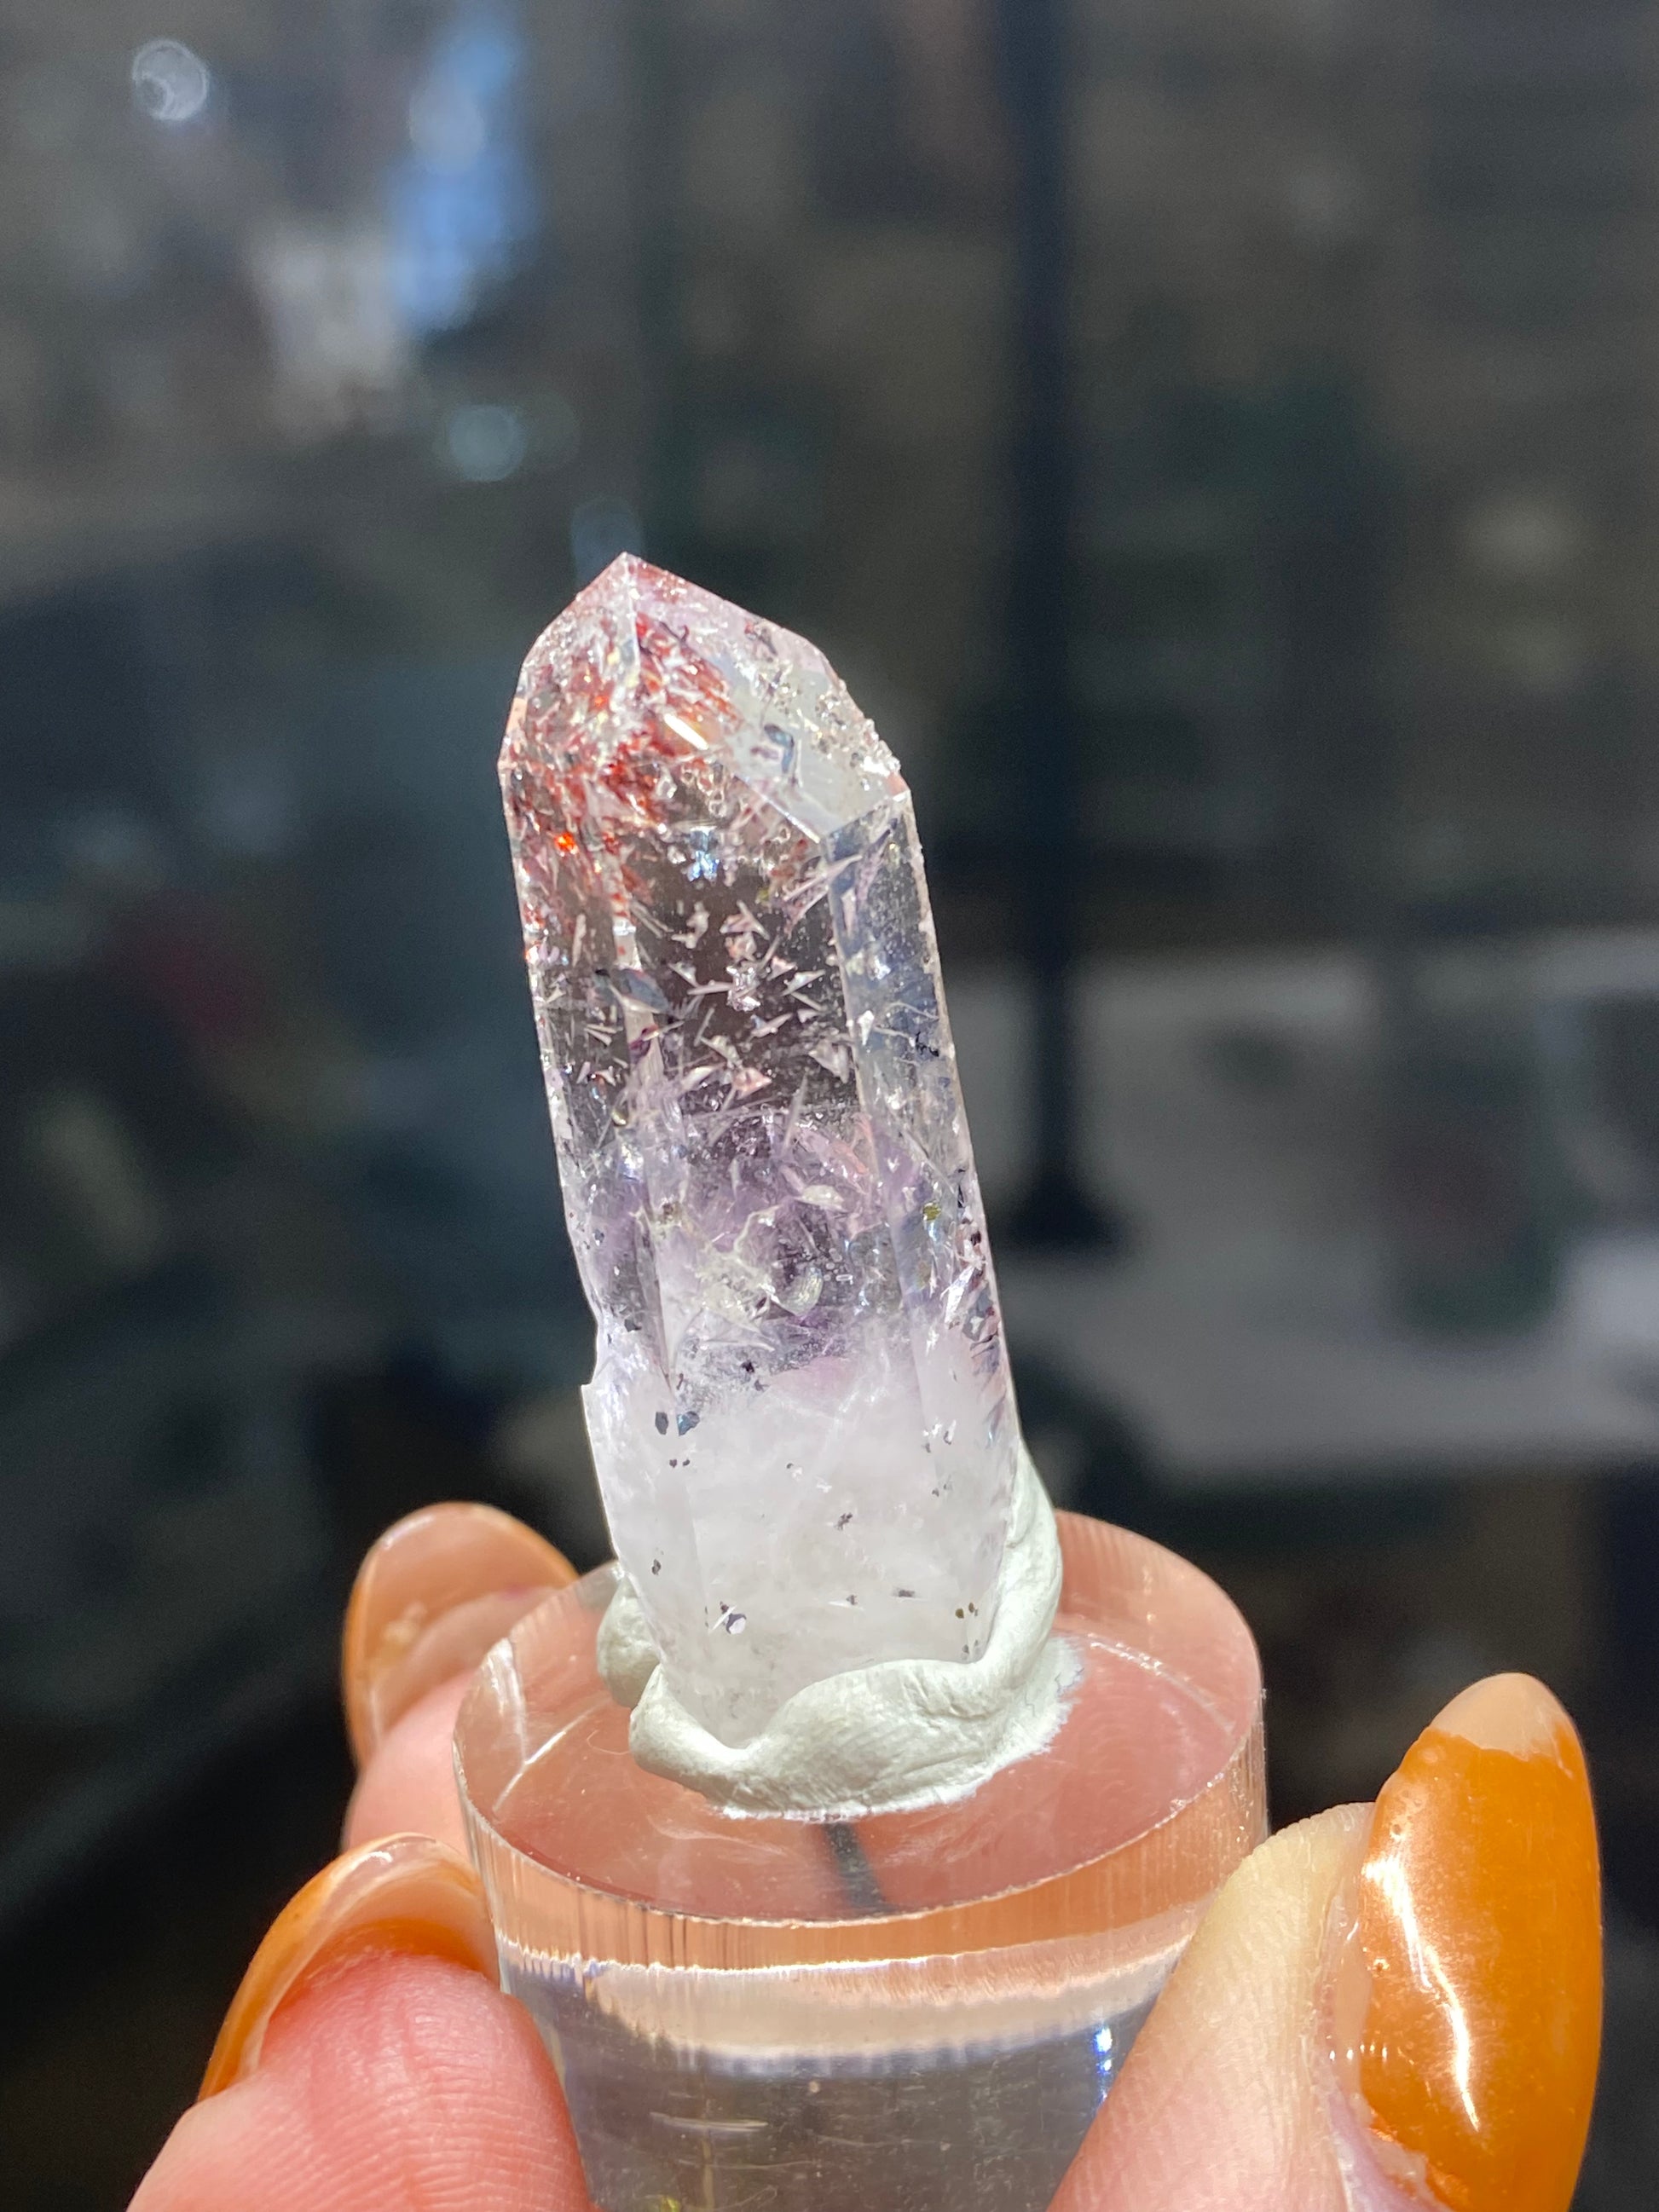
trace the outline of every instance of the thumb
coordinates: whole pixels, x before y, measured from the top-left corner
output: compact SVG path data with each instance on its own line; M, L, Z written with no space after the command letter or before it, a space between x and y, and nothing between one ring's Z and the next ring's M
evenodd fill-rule
M1570 1721L1541 1684L1510 1674L1466 1691L1419 1740L1371 1808L1344 1808L1285 1832L1259 1850L1224 1888L1145 2028L1054 2206L1054 2212L1397 2212L1425 2203L1455 2212L1567 2212L1588 2127L1600 2039L1601 1928L1595 1832L1583 1755Z

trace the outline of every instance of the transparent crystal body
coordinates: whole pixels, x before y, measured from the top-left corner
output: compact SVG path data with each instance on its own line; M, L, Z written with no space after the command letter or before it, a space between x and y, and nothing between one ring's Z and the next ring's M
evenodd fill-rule
M593 2203L605 2212L1045 2212L1146 2011L1216 1889L1264 1833L1260 1669L1248 1629L1224 1595L1193 1566L1128 1533L1060 1514L1065 1579L1057 1626L1079 1662L1078 1689L1053 1743L946 1806L842 1822L728 1815L629 1758L626 1720L598 1674L594 1642L617 1571L609 1566L553 1596L492 1650L461 1710L456 1769L470 1840L497 1934L504 1984L527 2006L559 2067Z
M570 1232L599 1333L586 1415L612 1536L680 1701L722 1741L744 1743L805 1683L888 1657L977 1658L988 1635L1018 1445L1006 1352L912 808L895 761L814 647L628 556L582 592L532 649L514 703L501 764L533 997Z

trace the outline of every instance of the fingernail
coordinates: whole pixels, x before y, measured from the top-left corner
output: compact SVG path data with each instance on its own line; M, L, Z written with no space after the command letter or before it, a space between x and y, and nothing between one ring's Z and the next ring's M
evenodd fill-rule
M1379 1796L1342 1930L1333 2001L1336 2064L1358 2124L1341 2131L1389 2199L1442 2204L1451 2212L1568 2212L1588 2130L1600 2049L1601 1935L1597 1840L1585 1760L1571 1720L1547 1689L1528 1675L1504 1674L1479 1683L1449 1705L1414 1744Z
M352 1749L362 1765L401 1715L437 1685L477 1665L494 1644L550 1591L575 1580L576 1571L562 1554L524 1523L490 1507L472 1504L441 1504L412 1513L385 1533L370 1550L359 1571L347 1612L343 1649L343 1689Z
M272 1923L247 1970L221 2029L198 2097L200 2102L257 2070L269 2023L287 2002L360 1957L376 1952L446 1959L495 1979L497 1970L493 1935L477 1877L459 1854L429 1837L402 1835L381 1838L337 1859L303 1887Z

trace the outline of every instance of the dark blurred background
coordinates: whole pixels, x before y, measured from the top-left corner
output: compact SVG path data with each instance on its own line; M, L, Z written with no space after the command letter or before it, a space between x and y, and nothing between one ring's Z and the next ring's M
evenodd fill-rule
M1608 2063L1583 2212L1646 2212L1659 2197L1659 11L1638 0L9 0L0 39L0 2191L17 2212L118 2208L193 2087L240 1970L271 1912L332 1848L349 1778L332 1685L338 1611L360 1551L391 1517L437 1497L487 1497L533 1519L585 1565L606 1550L576 1400L590 1336L563 1239L491 764L517 664L537 629L618 550L641 550L821 641L900 754L916 792L1029 1435L1057 1499L1140 1526L1199 1557L1244 1604L1266 1653L1277 1817L1369 1794L1446 1695L1493 1668L1542 1673L1581 1717L1599 1784L1611 1891Z

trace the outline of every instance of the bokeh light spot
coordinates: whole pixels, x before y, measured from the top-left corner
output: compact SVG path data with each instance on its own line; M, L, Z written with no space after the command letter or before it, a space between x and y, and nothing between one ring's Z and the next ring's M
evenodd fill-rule
M212 84L210 71L200 57L179 40L156 38L143 44L135 52L130 69L134 102L151 120L169 126L179 125L199 115L207 104Z
M453 472L466 483L494 483L506 480L517 471L526 456L528 436L524 420L517 409L499 404L471 403L454 407L446 419L442 436L442 454Z

